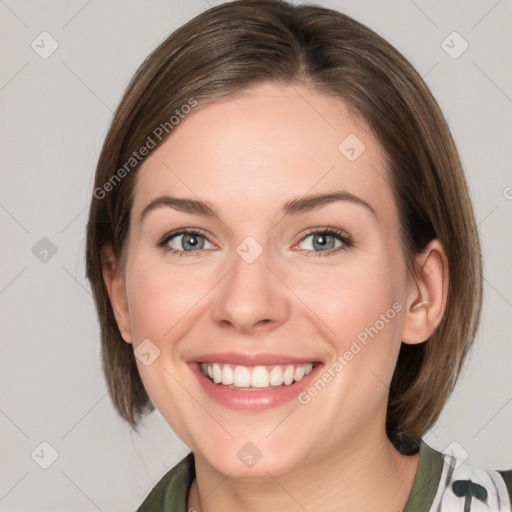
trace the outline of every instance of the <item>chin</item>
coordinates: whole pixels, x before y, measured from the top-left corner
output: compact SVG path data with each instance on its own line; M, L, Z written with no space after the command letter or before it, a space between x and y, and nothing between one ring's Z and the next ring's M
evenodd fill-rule
M193 450L195 454L199 453L217 472L227 475L231 478L266 478L270 476L277 477L291 472L303 462L302 457L298 457L297 453L305 453L297 447L297 443L288 443L284 446L277 446L269 441L263 442L231 439L222 446L201 446L199 450Z

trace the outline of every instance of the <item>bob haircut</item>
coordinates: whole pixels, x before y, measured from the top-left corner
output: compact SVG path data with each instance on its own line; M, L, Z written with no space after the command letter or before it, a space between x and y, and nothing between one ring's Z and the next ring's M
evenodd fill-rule
M178 113L188 112L184 105L211 103L263 81L279 84L301 84L317 91L345 100L369 125L384 151L388 173L399 213L401 243L408 270L418 279L415 258L436 237L446 250L449 273L449 286L446 310L440 325L427 341L416 345L402 344L390 387L386 424L387 435L402 453L416 453L421 436L434 424L454 386L478 328L482 299L482 265L479 239L470 197L457 149L444 116L426 84L405 57L384 39L364 25L337 11L315 5L292 5L283 0L237 0L208 9L175 31L148 56L131 80L115 113L99 157L87 228L86 255L86 275L91 283L100 324L103 368L110 396L119 414L136 430L139 418L154 408L139 376L132 346L123 340L117 325L102 274L103 249L107 244L112 247L119 271L123 271L133 193L139 164L132 159L159 127L167 127L157 146L172 132L169 120Z

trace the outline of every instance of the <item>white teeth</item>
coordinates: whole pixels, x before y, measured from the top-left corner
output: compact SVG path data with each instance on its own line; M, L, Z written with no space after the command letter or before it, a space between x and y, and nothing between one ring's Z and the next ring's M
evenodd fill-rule
M305 368L303 367L298 367L295 369L294 380L297 381L301 380L304 376L305 372Z
M293 381L295 372L295 370L294 366L290 365L288 365L285 370L284 373L283 378L284 382L286 385L290 385Z
M233 371L230 366L226 365L225 365L222 372L222 381L221 381L223 385L230 385L234 383L234 375Z
M269 377L269 383L274 386L280 386L283 382L283 371L281 367L282 366L275 366L271 371Z
M253 369L251 380L251 386L253 387L264 388L269 386L269 372L262 366L258 366Z
M251 376L248 369L242 366L236 366L234 372L234 377L233 384L237 387L251 387Z
M213 381L216 383L220 383L222 379L222 373L220 367L217 363L214 363L212 367L213 377Z
M247 367L238 365L233 367L232 365L219 363L200 363L201 373L217 384L221 383L226 386L233 386L239 388L269 388L269 386L274 386L291 385L294 381L298 382L312 371L313 367L312 363L296 365L291 364L284 366L279 365L271 366L263 366Z

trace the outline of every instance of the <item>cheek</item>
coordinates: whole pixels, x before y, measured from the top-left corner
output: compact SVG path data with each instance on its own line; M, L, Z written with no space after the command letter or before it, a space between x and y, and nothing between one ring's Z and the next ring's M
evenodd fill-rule
M324 267L319 271L298 273L295 277L295 285L294 290L304 303L317 317L325 327L330 339L338 339L342 340L355 339L359 334L378 323L377 327L382 330L382 322L381 315L395 319L396 309L391 308L401 295L397 284L400 280L392 266L372 261L368 258L360 258L359 262L352 264L342 264L335 266ZM291 274L288 279L293 280Z
M392 265L361 258L358 264L324 270L320 279L313 280L316 284L309 284L304 280L304 288L296 294L305 297L304 301L321 319L315 325L322 325L325 338L330 342L335 363L326 368L330 375L326 393L321 395L312 407L317 409L328 408L334 418L337 414L336 410L349 411L355 425L364 424L376 409L384 407L387 402L387 396L401 343L401 330L403 311L399 270ZM316 396L316 391L312 390L312 396Z
M179 358L178 347L179 340L191 329L189 319L194 317L193 312L208 289L208 283L204 281L202 287L198 288L201 279L190 269L174 270L158 261L140 256L132 261L127 273L127 291L134 348L144 340L148 339L158 347L159 355L148 365L143 364L140 359L136 359L138 370L144 386L156 408L161 412L178 436L189 446L193 445L185 418L198 416L197 407L180 383L184 381L184 366L175 364Z
M404 270L399 253L376 251L356 255L354 259L332 267L324 267L320 273L300 278L301 287L296 292L317 318L315 322L331 345L331 351L343 368L337 375L343 375L330 390L346 398L348 393L355 406L362 400L375 406L387 392L393 373L401 343L401 330L403 311ZM349 394L346 385L352 390Z
M145 338L155 339L155 343L164 338L168 340L176 337L176 327L186 320L187 314L202 301L210 286L207 273L198 272L197 268L188 267L174 270L168 265L153 261L135 261L127 282L127 291L132 331L132 335L138 340Z

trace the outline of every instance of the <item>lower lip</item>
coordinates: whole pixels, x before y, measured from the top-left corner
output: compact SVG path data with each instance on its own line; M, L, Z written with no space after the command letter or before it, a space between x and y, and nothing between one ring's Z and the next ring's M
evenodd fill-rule
M272 389L247 391L232 389L224 385L215 383L201 373L198 362L189 364L197 377L202 388L211 399L223 406L234 410L257 411L265 410L271 408L281 405L294 399L298 399L298 395L308 387L315 377L323 364L317 364L310 373L299 381L289 385L285 385Z

